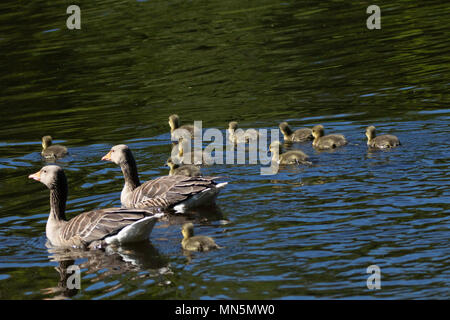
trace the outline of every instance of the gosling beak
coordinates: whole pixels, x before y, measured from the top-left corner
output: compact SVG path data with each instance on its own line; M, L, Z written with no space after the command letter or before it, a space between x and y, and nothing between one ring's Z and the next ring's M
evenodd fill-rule
M39 171L35 173L28 176L28 178L33 179L37 181L41 181L40 180L41 171Z
M111 151L109 152L104 156L100 159L106 161L111 161Z

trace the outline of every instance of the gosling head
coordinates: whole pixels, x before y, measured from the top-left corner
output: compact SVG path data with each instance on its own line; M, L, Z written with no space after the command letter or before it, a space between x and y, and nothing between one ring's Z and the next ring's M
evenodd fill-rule
M108 161L112 162L118 165L131 161L130 159L133 159L131 151L127 145L121 144L122 145L117 145L112 147L110 151L104 156L100 160Z
M193 223L192 223L188 222L190 223L185 223L182 227L182 232L184 239L187 239L194 236L194 227Z
M183 144L188 143L187 140L185 143L185 139L182 138L184 137L179 137L178 144L177 143L178 152L178 156L181 157L184 155L184 149L187 147Z
M284 136L288 136L292 134L292 131L290 127L287 122L283 122L279 124L280 131L281 131Z
M42 146L44 150L48 148L48 147L52 145L52 137L48 135L47 136L43 136L42 139Z
M324 136L324 127L321 125L317 125L312 128L312 134L314 138L315 139L319 138L323 136Z
M171 130L172 131L177 130L175 129L179 128L180 124L179 116L176 114L171 114L173 115L169 116L169 122L168 122L170 126Z
M233 131L237 129L238 127L238 123L235 121L231 121L230 123L229 121L229 126L228 130L233 130Z
M281 154L283 150L282 143L281 145L280 141L275 141L271 143L269 147L269 151L273 154Z
M229 123L228 132L230 136L230 139L234 139L235 131L236 131L238 127L238 123L236 121L232 121L230 122Z
M28 178L33 179L42 183L50 189L55 189L59 186L67 186L67 182L65 174L63 169L56 165L47 165L49 166L44 166L41 170L35 173L28 176Z
M366 129L366 130L365 134L369 141L375 138L376 136L376 128L373 126L368 126Z
M166 162L166 165L172 170L178 168L179 166L179 164L177 164L173 161L171 157L170 156Z

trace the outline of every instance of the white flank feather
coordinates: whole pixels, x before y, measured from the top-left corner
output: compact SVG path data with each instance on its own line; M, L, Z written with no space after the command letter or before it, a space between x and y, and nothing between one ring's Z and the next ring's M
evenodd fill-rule
M172 208L178 213L183 213L188 210L196 207L200 207L205 205L214 203L215 199L221 188L228 184L227 182L217 184L214 188L210 188L206 189L201 192L196 194L188 199L180 203Z
M132 224L127 226L121 230L118 234L106 238L105 240L107 244L116 243L123 244L137 242L142 241L148 239L149 236L158 218L160 218L164 216L163 212L152 216L146 217L137 221Z

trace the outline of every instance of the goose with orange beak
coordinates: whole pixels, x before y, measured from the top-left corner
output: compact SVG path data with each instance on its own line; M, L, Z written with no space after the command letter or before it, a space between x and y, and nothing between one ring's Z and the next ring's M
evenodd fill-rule
M227 184L227 182L217 184L214 180L218 177L198 176L192 177L179 175L163 176L146 182L142 184L139 179L136 163L132 153L127 145L114 145L106 155L102 157L102 160L110 161L120 166L124 177L125 182L121 194L121 200L122 206L129 208L134 208L161 207L165 209L171 209L177 212L182 213L192 208L196 207L209 206L214 205L219 190Z
M40 171L28 176L28 178L33 179L42 183L47 186L50 191L50 212L46 227L46 235L49 241L53 246L62 247L75 247L89 249L94 249L101 248L110 244L123 244L147 240L151 232L156 221L164 215L159 208L153 208L145 210L134 209L114 208L100 209L81 213L70 220L67 220L65 214L68 191L68 186L66 176L63 169L55 165L44 166Z

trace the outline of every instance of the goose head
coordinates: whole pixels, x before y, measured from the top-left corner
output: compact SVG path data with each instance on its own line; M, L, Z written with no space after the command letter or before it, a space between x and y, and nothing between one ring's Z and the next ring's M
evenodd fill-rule
M101 158L101 160L108 161L112 162L118 165L120 165L126 162L127 162L128 159L131 152L128 146L123 144L119 145L117 145L112 147L110 151L107 154Z
M28 176L28 178L33 179L42 183L50 189L54 189L58 187L58 186L67 185L66 177L64 171L61 167L54 165L47 165L49 166L44 166L41 170L35 173Z
M317 125L312 128L312 134L314 138L315 139L319 138L323 136L324 136L324 127L321 125Z

